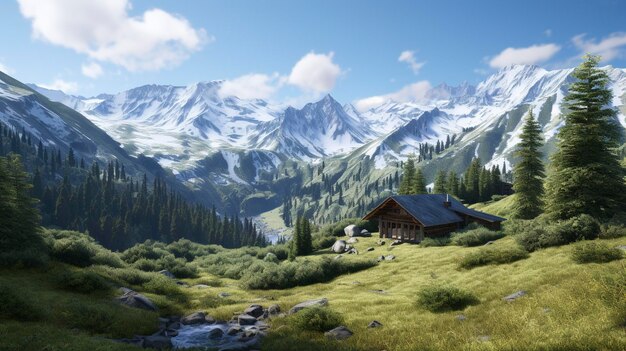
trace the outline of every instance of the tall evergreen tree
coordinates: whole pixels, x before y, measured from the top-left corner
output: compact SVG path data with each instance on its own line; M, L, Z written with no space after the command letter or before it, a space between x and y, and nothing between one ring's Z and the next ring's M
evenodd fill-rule
M408 160L404 163L402 179L400 183L399 189L398 191L400 195L405 195L412 194L415 188L415 182L414 184L416 174L415 163L414 157L409 156Z
M607 218L624 209L626 201L626 186L623 179L624 171L615 152L620 138L621 129L616 120L616 111L611 108L612 92L608 87L609 78L606 72L597 68L600 57L587 55L572 75L577 80L570 86L568 95L564 99L566 107L565 124L559 131L558 149L552 156L551 170L547 180L547 212L555 218L568 218L585 213L598 218Z
M422 172L420 168L416 168L413 184L413 188L411 190L410 194L426 194L427 192L426 186L426 182Z
M515 193L514 204L513 217L523 219L531 219L541 214L543 207L543 198L544 194L543 179L545 176L545 169L542 160L542 154L539 149L543 144L543 140L541 128L532 113L530 109L528 115L520 136L521 140L514 155L519 159L513 168L514 181L513 188Z
M439 170L436 175L436 176L433 189L433 193L437 194L448 193L447 188L447 179L445 171L441 170Z

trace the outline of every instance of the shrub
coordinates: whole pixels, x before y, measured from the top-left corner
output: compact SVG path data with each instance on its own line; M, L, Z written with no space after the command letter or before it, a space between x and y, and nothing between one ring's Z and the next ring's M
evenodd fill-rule
M611 224L607 224L609 225L603 225L600 233L599 238L604 239L611 239L618 238L626 236L626 226Z
M143 271L150 272L154 272L159 271L158 266L155 260L148 260L150 259L141 258L133 263L132 266L133 267Z
M278 263L279 261L276 255L270 252L268 252L263 259L265 262Z
M95 272L82 270L76 270L74 271L67 271L62 273L57 279L57 284L63 289L87 294L89 293L107 291L110 287L102 277Z
M599 224L589 215L584 214L567 220L549 223L544 220L537 220L530 222L529 227L525 232L516 236L516 240L528 251L533 251L542 248L562 245L585 239L592 239L598 237L600 230Z
M13 319L21 321L28 320L35 320L40 318L40 311L37 307L36 302L33 302L33 298L19 288L2 284L0 287L0 319Z
M502 249L486 248L473 253L466 255L459 263L460 268L469 269L479 266L494 264L502 264L514 262L523 259L528 258L529 256L528 252L520 248L504 248Z
M103 248L101 250L97 250L96 254L92 258L92 264L103 265L116 268L122 268L126 266L125 262L120 258L119 254L110 251Z
M91 270L120 286L133 286L138 287L160 276L158 273L149 273L133 268L116 268L105 266L93 266Z
M52 251L53 258L59 261L74 265L80 267L85 267L92 264L92 258L97 254L93 244L86 240L81 238L64 238L55 241Z
M149 281L143 284L143 287L146 291L157 294L165 295L169 297L180 296L181 292L179 286L171 279L166 277L159 274Z
M584 263L603 263L621 259L624 258L624 254L621 249L617 248L611 247L605 243L597 242L590 242L575 246L572 252L572 258L575 262L583 264Z
M423 239L420 243L420 246L425 247L433 247L444 246L448 245L451 241L451 240L450 236L443 236L439 237L427 237Z
M470 230L459 233L453 236L452 241L453 245L464 246L477 246L482 245L490 241L493 241L504 237L504 234L501 232L492 231L483 227Z
M337 327L343 323L343 319L340 314L325 307L312 307L301 310L292 317L294 325L299 329L305 331L316 331L323 332L328 331Z
M45 266L48 262L49 259L47 251L40 249L32 249L29 248L17 251L0 252L0 266L5 267L23 267L27 268L40 267Z
M209 255L217 252L221 249L217 246L211 245L204 245L196 243L186 239L180 239L180 240L173 242L169 244L165 247L167 251L171 253L177 258L182 258L188 261L193 261L195 258Z
M418 298L418 305L432 312L442 312L454 310L461 310L470 305L478 304L479 300L472 294L454 287L439 287L433 286L422 289L419 293Z

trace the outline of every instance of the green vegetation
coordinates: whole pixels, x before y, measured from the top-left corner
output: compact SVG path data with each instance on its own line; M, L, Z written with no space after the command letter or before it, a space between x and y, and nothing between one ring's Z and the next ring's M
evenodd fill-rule
M494 241L504 237L504 233L497 231L492 231L484 227L479 227L474 226L464 231L460 232L454 234L451 241L454 245L471 247L472 246L478 246L483 245L490 241Z
M529 258L529 253L521 248L518 247L508 248L502 248L498 249L492 248L485 248L467 255L459 262L459 267L465 269L469 269L480 266L511 263L519 260Z
M343 323L343 319L341 315L327 307L311 307L303 310L290 317L297 328L304 331L313 330L311 331L325 332L337 327Z
M598 222L589 215L584 214L582 215L565 220L553 222L549 221L547 217L541 217L533 221L526 222L516 227L510 225L509 230L514 234L519 231L522 232L516 235L516 239L520 245L530 252L542 248L562 245L581 240L588 240L597 238L600 233L600 226Z
M474 305L479 303L477 297L470 293L459 289L455 287L443 286L432 286L421 289L418 295L418 305L432 312L441 312L457 310L461 310L470 305Z
M110 287L104 279L98 274L92 271L86 271L76 270L78 271L69 270L60 274L58 278L58 286L69 291L74 291L86 294L96 292L106 292Z
M557 219L566 219L583 214L587 214L599 219L607 219L623 209L623 205L626 201L626 184L624 180L624 170L615 151L619 145L622 129L617 122L615 110L609 107L613 98L612 90L608 86L610 79L605 72L597 67L600 60L599 56L586 56L583 62L572 74L576 81L570 86L568 94L564 99L566 104L565 125L559 130L557 151L551 156L551 167L546 184L547 188L547 201L546 212Z
M542 154L539 149L541 148L543 143L542 130L540 124L533 118L532 109L529 109L528 117L523 127L520 137L521 140L517 147L515 155L518 160L514 167L513 174L515 181L513 185L513 189L516 194L513 214L512 218L531 219L536 217L542 213L544 192L543 179L545 176L545 170L542 159Z
M304 256L312 253L313 247L311 229L311 224L308 219L303 217L299 216L296 221L293 235L289 245L290 245L289 256L290 260L294 260L296 256Z
M621 259L624 258L623 250L615 247L611 247L605 243L595 241L580 244L575 246L572 251L572 259L578 263L603 263Z
M423 239L420 243L420 246L425 247L429 247L444 246L448 245L451 241L451 240L450 236L445 235L447 236L431 237L427 237Z

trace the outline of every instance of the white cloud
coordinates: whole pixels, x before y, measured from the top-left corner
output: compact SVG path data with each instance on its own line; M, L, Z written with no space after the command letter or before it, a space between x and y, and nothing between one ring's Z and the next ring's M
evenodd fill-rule
M578 35L572 38L574 45L584 53L588 53L602 56L602 61L610 61L616 58L624 56L624 46L626 46L626 33L612 33L607 37L599 41L592 39L585 39L585 34Z
M551 44L533 45L529 47L521 48L512 48L510 47L505 49L489 61L489 65L493 68L502 68L510 65L519 64L536 64L544 62L553 57L561 48L560 46L550 43Z
M322 54L318 54L311 52L304 56L294 65L290 74L286 80L288 83L294 85L307 92L323 93L332 90L335 85L337 78L341 75L342 71L339 65L333 62L334 53Z
M277 91L282 83L277 72L270 76L270 75L256 73L252 73L230 80L225 80L219 91L220 97L235 96L242 99L268 99Z
M186 59L191 53L200 49L204 43L210 40L204 29L196 29L184 18L156 8L144 12L141 16L131 17L128 12L132 7L128 0L48 0L44 1L34 0L18 0L22 15L32 21L32 34L34 38L67 48L86 55L95 60L112 63L123 67L130 71L156 70L176 65Z
M104 72L102 68L99 64L95 62L92 62L87 64L83 64L81 67L82 74L90 78L95 79L101 76Z
M398 102L421 101L425 99L427 93L432 87L429 81L423 80L405 86L399 90L388 94L369 97L355 101L355 107L360 111L366 111L383 103L388 100L393 100Z
M413 72L413 73L417 75L426 62L417 62L414 51L406 50L401 53L398 59L399 62L406 62Z
M38 83L37 85L46 89L55 90L59 90L65 93L71 94L72 93L76 93L78 90L78 86L77 82L65 81L61 79L55 79L52 83L48 84L44 83Z

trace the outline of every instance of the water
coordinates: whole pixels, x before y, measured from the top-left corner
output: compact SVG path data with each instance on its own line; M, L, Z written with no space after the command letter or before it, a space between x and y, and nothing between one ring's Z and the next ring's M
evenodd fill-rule
M242 334L241 332L231 336L226 334L226 333L230 327L235 326L230 324L212 324L210 325L204 324L198 325L183 325L178 331L178 335L171 339L172 344L175 349L195 348L218 348L227 346L231 347L237 345L244 346L250 342L239 340ZM212 340L209 336L212 330L220 328L223 332L223 336ZM258 330L258 327L254 326L241 326L242 332L250 330Z

